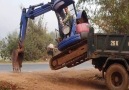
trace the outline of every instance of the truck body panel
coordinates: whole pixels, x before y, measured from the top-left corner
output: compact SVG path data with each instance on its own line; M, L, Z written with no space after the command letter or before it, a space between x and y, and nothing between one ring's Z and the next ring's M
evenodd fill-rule
M125 59L129 58L129 35L112 34L95 34L94 37L94 41L95 51L94 53L100 57L104 56L106 57L113 56L127 58Z

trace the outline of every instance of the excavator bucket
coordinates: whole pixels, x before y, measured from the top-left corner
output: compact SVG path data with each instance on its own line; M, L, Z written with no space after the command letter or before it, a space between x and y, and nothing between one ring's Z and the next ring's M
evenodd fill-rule
M21 72L22 63L23 59L24 53L23 47L18 47L17 49L13 50L11 58L12 62L13 73L14 72Z

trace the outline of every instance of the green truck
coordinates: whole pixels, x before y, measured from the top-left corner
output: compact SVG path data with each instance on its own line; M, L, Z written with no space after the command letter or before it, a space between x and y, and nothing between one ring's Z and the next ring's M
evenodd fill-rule
M123 34L93 34L93 31L91 34L90 41L89 39L91 46L90 44L90 49L92 52L90 57L92 58L92 63L94 66L96 68L102 72L103 79L104 77L106 82L107 87L111 90L127 90L128 88L128 81L129 75L128 77L129 69L129 35Z

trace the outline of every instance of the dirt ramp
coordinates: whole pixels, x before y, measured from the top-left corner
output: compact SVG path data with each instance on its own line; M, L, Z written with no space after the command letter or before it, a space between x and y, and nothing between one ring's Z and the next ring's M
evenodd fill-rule
M75 69L61 69L63 70L53 71L49 71L35 72L31 72L13 73L1 73L0 75L1 81L3 81L7 82L7 86L14 87L14 89L6 89L9 90L102 90L106 89L105 83L103 79L101 79L101 73L98 71L94 69L77 70ZM4 88L3 90L5 90Z

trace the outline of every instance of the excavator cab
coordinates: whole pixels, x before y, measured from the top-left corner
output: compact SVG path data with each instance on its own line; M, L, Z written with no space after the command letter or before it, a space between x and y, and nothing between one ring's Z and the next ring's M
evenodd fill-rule
M77 38L79 37L75 35L76 33L75 34L76 30L76 22L77 12L75 7L74 0L68 0L70 1L66 0L59 0L61 1L56 0L59 2L55 2L54 6L53 7L57 17L59 30L59 33L61 40L62 38L61 42L58 43L58 48L61 52L62 51L68 47L70 45L75 43L73 42L77 42L79 38ZM65 8L68 8L68 12L70 15L66 23L63 25L62 26L62 22L61 24L62 20L66 19L67 15L66 16Z
M73 23L73 18L77 17L76 16L76 9L75 8L74 1L72 0L66 1L68 0L61 0L57 2L56 1L53 7L57 17L59 29L59 33L61 38L63 39L69 37L70 36ZM69 15L68 16L65 10L66 8L69 10L67 11ZM61 23L63 22L64 19L65 21L65 23Z
M77 13L74 2L74 0L57 0L58 2L57 1L55 5L54 3L54 7L53 7L57 17L59 29L59 33L62 40L59 42L58 43L58 48L61 52L62 51L70 46L71 46L77 43L81 40L87 37L89 30L89 25L87 15L85 11L84 10ZM64 10L67 6L70 16L70 17L67 23L64 24L66 25L62 25L61 20L62 20L66 19L64 18L67 17L65 13L65 10Z

